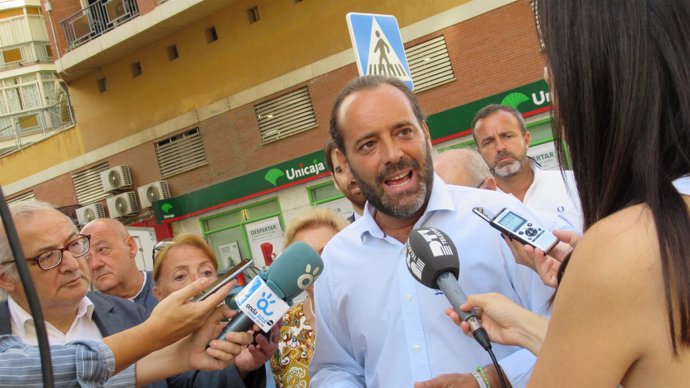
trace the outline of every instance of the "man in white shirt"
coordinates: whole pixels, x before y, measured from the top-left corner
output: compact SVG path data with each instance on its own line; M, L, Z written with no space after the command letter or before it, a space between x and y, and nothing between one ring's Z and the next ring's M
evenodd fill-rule
M509 249L498 232L472 212L473 206L483 206L494 211L507 206L517 208L529 216L537 217L514 198L497 192L447 185L432 171L430 136L415 96L397 79L370 75L352 81L341 92L332 111L331 134L338 148L336 154L341 166L352 173L367 200L363 216L329 241L322 254L327 267L315 284L317 322L315 350L310 369L312 387L403 387L441 374L456 373L466 387L476 388L477 381L470 372L481 366L494 386L499 386L497 371L491 366L488 354L472 339L465 336L442 312L450 305L441 292L426 287L416 281L407 269L404 245L412 228L435 227L447 233L458 248L460 259L460 282L467 293L498 292L531 311L545 313L547 300L552 293L529 268L517 265ZM513 387L524 387L535 359L527 350L496 345L494 351Z
M499 190L513 195L531 208L558 216L569 222L578 233L582 234L582 213L572 171L565 171L565 181L560 171L542 170L537 162L527 156L531 135L520 112L509 106L492 104L483 108L476 114L472 124L473 134L477 149L484 159L496 180Z

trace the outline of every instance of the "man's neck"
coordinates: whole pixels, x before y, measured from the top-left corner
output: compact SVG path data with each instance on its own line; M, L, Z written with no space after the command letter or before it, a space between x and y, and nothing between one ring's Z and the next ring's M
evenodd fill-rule
M517 197L520 201L524 201L524 198L529 188L532 184L534 180L534 173L528 161L521 170L515 175L508 177L502 177L494 174L498 187L504 192L509 193Z
M62 333L64 334L68 331L76 317L79 306L78 302L74 307L68 307L60 306L54 309L42 308L44 315L44 320L52 325ZM31 310L24 309L28 312Z
M120 286L107 291L105 293L110 295L119 297L125 299L130 299L136 297L141 290L143 286L145 280L145 276L143 272L138 270L136 273L136 275L131 278L132 280Z
M406 242L412 229L424 212L425 206L412 216L405 218L396 217L387 215L377 210L374 216L374 220L384 233L386 235L390 236L403 243Z

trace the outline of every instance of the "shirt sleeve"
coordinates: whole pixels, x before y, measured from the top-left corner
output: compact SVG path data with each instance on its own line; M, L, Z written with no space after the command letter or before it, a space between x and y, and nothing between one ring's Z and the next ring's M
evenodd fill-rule
M72 387L70 386L95 387L102 386L113 374L115 367L115 359L111 349L101 340L79 340L62 346L54 345L50 347L54 381L56 386ZM16 336L5 335L0 337L0 387L7 386L39 387L43 386L39 347L25 344ZM136 383L132 367L132 372L129 377L123 370L123 381L127 381L130 387Z

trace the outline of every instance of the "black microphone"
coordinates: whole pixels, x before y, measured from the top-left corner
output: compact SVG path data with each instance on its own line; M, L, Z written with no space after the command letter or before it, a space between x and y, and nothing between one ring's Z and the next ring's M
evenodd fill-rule
M478 319L474 312L466 313L459 308L467 301L467 297L458 283L459 267L459 259L455 245L445 233L435 228L419 228L411 231L406 244L406 262L408 269L415 279L427 287L442 290L445 295L450 302L452 307L462 320L468 323L475 339L487 351L491 349L491 344L486 330L482 328Z
M259 275L278 298L291 303L293 299L314 282L323 271L324 262L317 252L307 244L303 242L295 242L287 247L265 272L262 271ZM221 340L231 332L243 332L251 329L254 323L246 314L240 312L232 318L217 339ZM279 316L272 324L276 323L280 318Z

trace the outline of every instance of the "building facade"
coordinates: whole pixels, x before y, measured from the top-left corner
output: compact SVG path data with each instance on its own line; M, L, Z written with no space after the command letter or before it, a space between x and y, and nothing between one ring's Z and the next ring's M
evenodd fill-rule
M398 19L418 98L427 116L434 146L440 150L470 144L469 125L474 113L486 103L501 102L518 106L533 126L533 142L545 143L533 152L550 155L549 103L533 18L528 0L436 0L431 2L292 0L167 0L42 0L42 12L56 58L55 69L67 85L76 121L72 127L0 157L1 183L10 200L29 197L46 200L73 212L80 222L97 215L116 217L133 226L155 226L159 237L185 232L204 234L224 263L251 256L260 265L264 256L281 251L282 229L291 218L309 206L330 206L346 214L349 206L335 190L326 171L321 150L328 137L329 114L336 92L358 73L344 16L349 12L391 14Z

